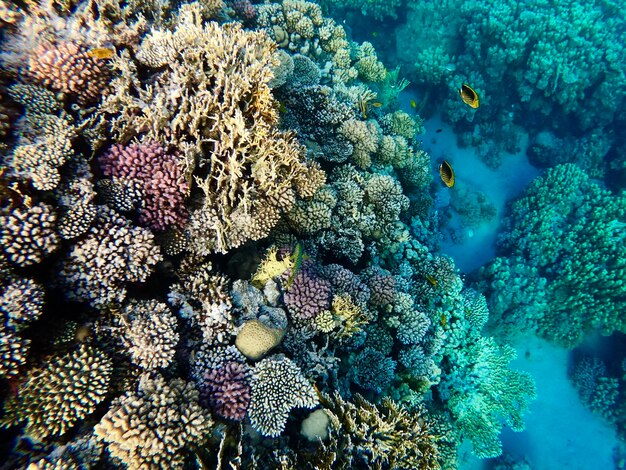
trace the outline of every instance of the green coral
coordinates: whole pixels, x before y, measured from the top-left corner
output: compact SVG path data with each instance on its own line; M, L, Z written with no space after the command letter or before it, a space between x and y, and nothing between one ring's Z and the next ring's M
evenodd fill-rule
M626 245L622 242L626 237L626 195L614 195L589 179L583 171L573 164L564 164L551 169L543 176L536 179L512 206L510 215L504 222L505 230L500 238L499 249L510 256L509 263L521 264L527 268L513 267L513 271L530 273L535 272L534 280L546 279L545 292L547 305L545 309L542 290L524 291L524 295L535 295L528 303L536 303L538 311L531 315L537 319L531 323L539 333L549 339L570 346L580 343L590 331L597 330L606 335L616 331L626 332L626 319L623 314L626 304L623 293L626 270ZM523 289L523 284L515 286L504 285L499 281L499 285L493 285L490 297L495 297L514 288ZM521 318L520 325L528 325L528 320Z

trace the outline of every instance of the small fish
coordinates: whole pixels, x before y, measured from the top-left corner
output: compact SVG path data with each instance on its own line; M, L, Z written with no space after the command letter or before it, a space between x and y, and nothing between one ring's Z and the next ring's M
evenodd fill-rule
M467 84L463 82L461 89L457 90L464 103L475 109L479 107L480 103L479 97L475 90Z
M284 102L280 102L279 107L279 113L281 114L285 114L287 110L286 105L285 106Z
M412 100L411 98L410 103L411 108L416 109L417 107L417 103L413 98Z
M371 34L373 35L371 36L377 38L379 35L380 34L376 31L373 31Z
M436 133L441 133L442 131L442 129L438 129L437 128Z
M445 328L447 325L447 318L445 314L441 314L440 322L442 327Z
M443 182L448 188L452 188L455 183L455 176L454 171L452 167L448 162L444 160L440 165L439 168L440 177Z
M102 48L94 48L90 49L87 53L88 56L97 59L109 59L113 57L115 53L115 49L106 47Z
M434 287L436 287L438 284L437 280L431 275L430 274L426 274L425 277L428 282Z
M384 104L381 102L376 101L378 102L373 102L372 105L373 107L378 108L382 106Z

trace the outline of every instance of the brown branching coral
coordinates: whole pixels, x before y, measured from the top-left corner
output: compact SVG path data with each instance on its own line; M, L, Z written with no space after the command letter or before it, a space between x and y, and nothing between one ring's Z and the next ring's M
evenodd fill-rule
M430 470L440 468L438 461L439 455L437 444L438 438L431 431L433 424L423 408L419 408L411 413L388 398L383 399L382 404L377 406L369 402L356 393L353 403L346 401L336 392L333 396L321 394L320 401L330 419L331 439L328 443L320 443L324 454L334 454L335 458L332 468L342 469L366 467L377 469L385 468Z
M319 167L304 160L304 149L291 134L277 130L278 112L269 84L273 76L272 68L277 65L276 46L264 32L245 31L236 23L222 26L212 22L203 24L200 4L194 3L182 7L174 31L154 31L144 39L137 54L139 65L126 56L114 61L119 77L113 83L116 92L100 106L100 116L118 140L126 141L140 134L181 151L189 174L196 173L196 183L205 195L200 206L192 215L189 228L191 250L200 255L216 252L225 252L250 240L257 240L268 235L283 213L293 206L296 196L310 197L325 180L325 174ZM138 67L158 68L156 79L141 82Z

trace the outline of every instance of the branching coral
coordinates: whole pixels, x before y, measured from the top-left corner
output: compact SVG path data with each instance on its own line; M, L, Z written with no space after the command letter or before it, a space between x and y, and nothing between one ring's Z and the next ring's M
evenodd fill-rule
M111 360L102 352L82 345L78 350L52 359L43 368L30 370L26 383L20 387L16 398L6 404L7 418L10 423L26 422L26 431L35 438L42 439L48 436L57 436L65 433L79 420L92 413L96 407L106 396L112 368Z
M248 414L253 427L263 435L275 437L281 434L284 429L288 416L292 409L300 407L312 408L318 404L318 398L315 390L298 368L292 361L283 356L273 356L259 362L254 368L251 382L252 394Z
M176 318L165 304L154 300L131 302L125 307L124 312L119 314L118 319L120 325L119 330L120 340L133 362L148 371L169 366L173 360L179 336L176 330L177 322Z
M111 407L94 429L96 437L106 443L109 453L120 460L131 469L155 469L164 468L179 469L183 467L186 452L198 447L204 442L213 425L209 412L198 405L198 394L193 385L178 379L167 381L159 376L152 378L143 375L136 391L130 391L113 401Z
M499 238L499 248L510 257L502 268L509 272L485 271L491 278L490 302L495 302L501 290L524 289L524 295L532 294L536 310L525 308L523 312L530 313L530 321L521 319L519 324L537 328L538 332L546 337L571 346L582 341L588 332L597 328L606 335L614 331L626 331L626 325L623 314L624 302L622 294L626 255L622 241L625 237L626 199L623 195L613 195L590 180L585 173L573 164L564 164L551 169L543 176L533 181L522 197L513 204L510 216L504 220L505 231ZM509 277L514 281L514 285L501 283ZM530 273L531 280L519 278ZM530 291L524 285L532 285L534 290ZM540 288L545 281L545 289Z
M113 302L122 303L126 295L126 282L145 282L154 265L162 259L158 248L154 243L154 237L148 230L132 226L129 221L104 206L99 206L96 220L80 244L74 245L64 261L59 275L61 284L66 287L67 298L89 302L93 305L105 305Z
M345 469L366 466L372 468L387 468L432 470L440 468L438 463L439 455L437 442L441 437L435 437L433 430L434 423L423 408L418 408L411 413L388 398L383 399L382 404L378 406L371 403L356 393L354 403L346 401L336 392L332 396L321 394L321 403L330 418L330 431L331 439L329 444L321 444L322 452L326 454L332 453L334 461L332 468Z
M131 144L127 146L115 145L99 157L100 165L105 175L116 178L122 182L130 181L136 183L141 193L141 207L139 211L139 222L155 230L163 230L171 225L180 227L184 225L187 215L184 201L189 189L188 184L182 173L182 166L178 156L167 152L161 144L153 143Z
M136 65L125 56L114 62L121 76L114 81L115 92L101 105L100 114L112 120L112 133L124 141L138 133L145 133L149 138L181 150L189 174L198 166L207 170L195 180L204 194L203 204L192 215L189 231L192 249L201 255L216 251L225 252L251 239L257 240L266 236L284 212L292 206L296 196L310 197L325 180L323 170L303 159L303 149L291 134L277 131L277 110L269 85L277 58L274 45L264 33L245 31L238 25L221 26L216 23L203 24L198 3L182 7L174 32L154 31L144 39L138 53L140 63L151 68L166 66L154 83L138 83Z
M4 252L9 259L18 266L28 266L39 263L48 255L59 247L59 238L56 232L56 215L52 207L46 204L39 204L28 208L16 208L7 215L0 215L0 242L4 248Z

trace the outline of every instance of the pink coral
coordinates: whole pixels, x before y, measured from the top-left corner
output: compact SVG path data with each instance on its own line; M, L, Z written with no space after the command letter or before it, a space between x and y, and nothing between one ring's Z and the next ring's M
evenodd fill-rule
M215 413L224 418L236 421L242 421L245 417L250 402L251 392L251 388L249 382L251 375L250 368L245 364L233 361L230 361L219 367L206 372L204 375L200 393L201 400L206 400Z
M107 87L111 76L111 71L106 60L96 58L89 55L88 49L73 42L61 42L57 44L40 44L29 53L27 65L21 70L24 76L55 91L60 91L73 96L80 103L91 103L97 101Z
M255 19L257 15L257 12L254 6L249 0L234 0L230 2L232 6L235 11L243 20L247 21L251 21Z
M329 309L331 297L331 284L327 281L317 276L312 268L303 264L302 268L297 274L284 296L284 300L290 312L296 320L309 320L313 318L323 310Z
M184 177L178 155L167 153L165 148L159 143L153 142L126 145L116 145L98 158L104 175L137 183L141 189L143 198L142 205L139 211L139 222L155 230L162 230L171 225L182 227L187 219L187 212L184 204L184 200L189 188L188 184Z

